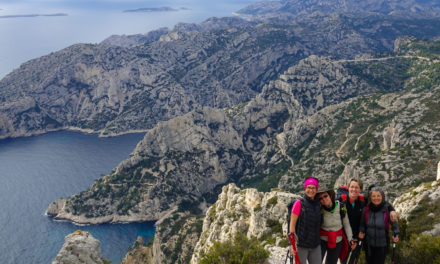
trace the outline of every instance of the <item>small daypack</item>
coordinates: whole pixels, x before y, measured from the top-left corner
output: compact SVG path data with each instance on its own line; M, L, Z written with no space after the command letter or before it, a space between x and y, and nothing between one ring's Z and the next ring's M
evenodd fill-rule
M336 193L336 200L340 200L344 201L348 198L349 190L348 192L348 187L346 186L341 186L337 188Z
M291 233L290 232L290 222L292 211L293 206L297 200L299 200L302 204L303 202L303 198L299 198L299 199L295 199L288 204L287 207L288 212L287 215L287 234ZM301 206L301 213L304 212L304 206Z
M346 186L339 186L336 193L336 200L339 200L346 204L347 204L347 202L349 195L348 187ZM365 202L365 198L361 195L359 195L359 199L363 202Z
M389 211L387 206L384 216L384 221L386 230L389 231ZM365 208L365 223L367 223L369 216L369 205L367 204Z

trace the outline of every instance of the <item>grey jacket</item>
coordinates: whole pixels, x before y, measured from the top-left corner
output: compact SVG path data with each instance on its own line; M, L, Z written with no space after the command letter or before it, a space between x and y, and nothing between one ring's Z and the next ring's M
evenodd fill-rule
M361 221L360 231L366 234L365 238L369 246L376 247L387 247L389 244L389 239L387 226L391 227L393 232L393 236L398 236L399 230L397 222L391 222L389 215L388 207L383 202L381 205L377 206L370 204L363 209ZM388 224L385 222L388 221Z

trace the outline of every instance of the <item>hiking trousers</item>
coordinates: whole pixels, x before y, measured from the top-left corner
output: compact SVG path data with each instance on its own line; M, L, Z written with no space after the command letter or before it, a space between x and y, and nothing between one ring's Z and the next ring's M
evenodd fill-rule
M350 250L347 254L347 255L346 259L341 263L344 264L353 264L355 260L358 261L359 259L360 254L361 250L361 246L358 245L355 249L356 250L351 251L351 257L349 262L348 255L350 254Z
M366 248L365 246L365 251L366 259L368 264L384 264L387 252L387 247L373 247L367 246Z
M321 264L321 248L319 244L317 247L313 248L309 248L297 247L297 250L298 254L301 264L307 263L307 259L309 264Z
M321 240L321 256L323 261L324 257L326 258L325 264L337 264L343 241L336 243L336 247L332 249L328 248L328 242L323 240ZM327 251L327 255L325 255L326 253Z

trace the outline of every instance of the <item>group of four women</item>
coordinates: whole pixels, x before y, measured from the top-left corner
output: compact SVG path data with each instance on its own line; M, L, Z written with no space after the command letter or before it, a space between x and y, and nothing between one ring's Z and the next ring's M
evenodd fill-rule
M359 241L363 240L363 246L368 264L383 264L389 247L389 229L390 225L393 232L393 242L397 244L399 231L397 223L397 215L391 205L385 201L384 191L377 187L369 188L367 200L360 194L363 187L361 180L357 178L351 179L348 184L348 196L343 195L337 199L334 190L319 191L319 180L312 177L305 180L304 184L305 196L293 204L289 226L290 232L295 234L298 254L301 264L306 264L306 260L311 264L320 264L325 257L325 264L336 264L339 258L342 263L351 264L359 257L360 249L355 250L359 245Z

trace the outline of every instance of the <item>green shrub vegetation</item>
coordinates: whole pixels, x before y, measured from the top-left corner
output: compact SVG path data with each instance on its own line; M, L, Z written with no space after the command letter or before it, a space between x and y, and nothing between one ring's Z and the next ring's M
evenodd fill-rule
M269 252L265 250L261 243L255 238L248 239L245 235L241 233L237 233L233 239L228 240L224 242L214 242L214 245L210 248L208 252L202 255L202 258L199 263L202 264L234 264L251 263L255 264L262 263L267 263L267 259L269 256Z
M274 165L269 165L269 173L261 172L255 176L248 178L243 178L239 180L238 184L246 188L255 188L261 192L269 192L272 188L277 187L280 179L287 171L291 167L290 161L286 160L282 160L282 161ZM256 168L255 171L261 170L261 168Z
M275 196L271 198L267 201L267 207L272 207L277 204L278 200L278 196Z
M435 264L440 264L440 237L423 234L420 235L412 234L409 240L401 241L398 245L395 256L395 263L406 264L424 264L428 263Z

